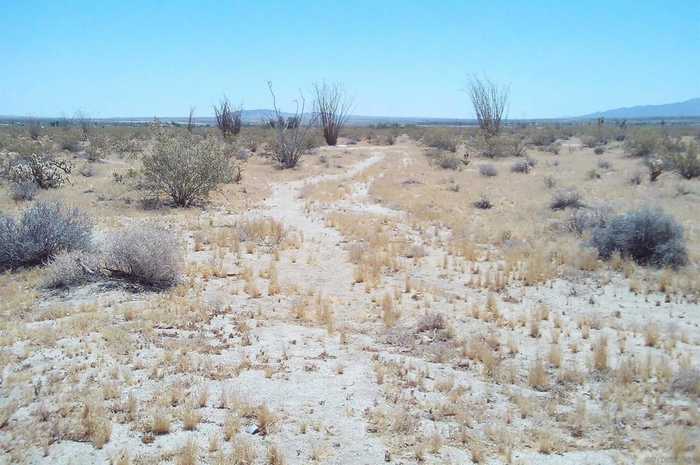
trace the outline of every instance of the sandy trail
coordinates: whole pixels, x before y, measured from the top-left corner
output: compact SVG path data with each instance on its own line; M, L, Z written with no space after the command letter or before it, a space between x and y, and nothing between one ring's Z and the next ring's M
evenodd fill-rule
M259 328L255 331L259 347L271 354L284 350L289 358L289 371L291 378L272 383L258 375L247 376L243 384L252 395L265 398L271 408L283 411L285 416L310 425L308 435L298 436L298 425L283 428L276 437L285 450L304 450L298 457L288 456L288 463L308 463L308 448L313 448L325 456L324 462L334 464L383 463L386 448L381 438L368 432L364 411L381 399L381 393L372 373L370 355L362 351L360 342L341 345L337 336L327 336L325 329L285 324L281 323ZM303 234L304 242L299 254L306 257L313 256L312 264L306 258L293 261L284 254L279 264L280 281L297 284L338 300L349 301L355 292L350 287L353 267L347 260L347 254L342 245L344 238L338 231L325 225L322 217L308 214L299 193L305 186L321 182L350 179L385 158L383 153L375 152L372 156L352 166L343 173L335 175L324 175L277 185L259 213L270 216ZM323 435L313 431L313 425L322 425ZM343 367L343 373L338 373L338 367Z
M342 249L343 236L336 230L325 225L323 218L311 215L305 211L304 201L300 197L301 190L306 186L326 181L338 181L352 178L383 159L385 155L380 152L374 152L372 156L354 165L343 173L335 175L322 175L303 180L278 185L273 188L272 196L265 203L268 214L277 220L303 233L305 247L312 247L314 255L314 266L294 266L279 270L283 279L285 274L294 273L290 276L297 281L301 280L306 285L325 294L334 293L347 289L352 281L353 268L347 261L347 253Z

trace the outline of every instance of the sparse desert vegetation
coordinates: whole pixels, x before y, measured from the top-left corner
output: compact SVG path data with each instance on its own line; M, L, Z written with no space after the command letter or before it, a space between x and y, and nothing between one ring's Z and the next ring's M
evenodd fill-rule
M686 463L697 454L699 370L700 231L695 213L697 177L687 175L695 148L686 142L688 127L650 143L654 129L627 131L623 140L597 134L608 129L587 126L519 128L494 122L481 128L401 127L391 145L378 145L374 139L397 129L340 127L335 146L312 146L301 141L324 130L279 117L266 127L243 125L239 131L167 126L88 127L89 139L75 150L66 150L64 128L2 128L4 170L2 204L0 359L3 367L0 442L8 463L68 463L76 453L103 463L353 463L360 456L370 463L542 463L559 453L565 462L618 460L641 463L656 456L666 463ZM526 142L521 154L484 153L484 141L507 137ZM657 180L630 182L627 173L644 169L657 156L664 160ZM100 162L82 159L85 146L101 138ZM592 133L605 150L605 164L581 140ZM28 194L18 194L19 181L37 186ZM19 156L30 151L44 154L39 159ZM543 150L555 142L568 150ZM662 147L680 147L672 157Z
M72 2L8 0L0 10L0 465L700 465L700 97L700 2L417 2L143 2L133 1Z

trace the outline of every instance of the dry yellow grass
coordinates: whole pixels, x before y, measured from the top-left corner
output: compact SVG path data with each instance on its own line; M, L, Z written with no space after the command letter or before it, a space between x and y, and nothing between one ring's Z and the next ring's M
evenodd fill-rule
M122 449L111 432L112 424L142 433L142 441L126 454L111 456L112 463L129 464L142 454L185 465L197 463L283 464L298 454L285 446L296 441L307 445L295 460L322 461L344 457L349 425L361 425L363 436L384 446L391 461L441 461L458 446L477 464L498 458L508 462L525 448L544 454L610 450L624 458L666 443L667 454L679 463L693 459L699 417L693 405L700 390L692 384L698 341L692 300L698 296L697 269L651 270L615 255L606 263L565 228L571 212L552 212L547 205L551 195L543 180L552 175L560 186L577 186L590 204L614 197L624 209L658 198L685 224L692 261L698 259L697 221L686 212L690 196L674 196L671 174L652 184L630 187L621 172L637 165L614 146L608 151L616 169L595 181L584 177L596 159L579 149L557 156L529 150L539 164L528 176L509 173L510 160L493 160L500 173L495 179L480 176L474 164L450 173L429 163L414 142L378 148L385 158L356 177L307 185L295 225L314 224L303 232L273 218L261 202L271 195L270 185L321 173L337 173L373 153L366 149L322 149L333 156L327 164L310 157L302 170L281 173L256 156L247 163L243 184L222 187L202 209L147 211L124 201L130 194L110 184L111 168L122 173L129 164L102 164L92 182L82 178L53 195L72 200L97 216L100 232L136 218L161 218L187 240L188 276L170 291L141 293L110 289L50 292L39 289L40 268L0 275L0 367L7 373L0 391L15 400L0 408L0 428L16 462L22 462L18 439L22 431L37 431L27 442L50 454L54 428L74 440L88 442L103 454ZM325 399L305 404L293 388L283 400L276 389L301 375L308 382L327 383L327 389L346 399L341 409ZM482 192L494 202L491 210L475 210L469 201ZM240 431L255 422L264 445ZM374 214L373 200L402 211ZM359 183L368 183L369 199L353 191ZM90 186L111 200L97 200L93 193L79 194ZM575 396L580 386L592 395L584 400ZM65 386L80 386L80 399ZM157 452L165 440L175 448ZM231 389L238 382L247 384L241 392ZM87 397L98 399L82 410ZM32 366L44 357L51 364ZM358 398L369 410L357 408ZM343 422L328 421L341 414Z

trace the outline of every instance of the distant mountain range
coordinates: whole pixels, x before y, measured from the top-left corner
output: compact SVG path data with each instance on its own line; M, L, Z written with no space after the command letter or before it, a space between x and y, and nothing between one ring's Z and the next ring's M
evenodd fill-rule
M544 122L551 121L574 122L578 120L583 120L599 118L636 120L637 119L663 119L668 120L689 118L700 119L700 98L695 98L683 102L655 105L644 105L607 110L576 117L519 119L508 118L509 122ZM457 118L410 117L375 116L349 115L348 124L354 126L361 126L382 124L421 125L442 125L471 126L476 125L475 119ZM244 109L242 113L242 119L245 124L258 124L266 122L274 116L274 112L270 109ZM113 123L129 124L134 123L148 123L153 121L155 117L111 117L107 118L94 118L93 121L106 124ZM60 121L60 118L0 115L0 124L16 121L24 121L32 119L37 119L45 122ZM169 123L186 124L188 118L180 116L157 116L159 121ZM195 117L195 123L202 125L215 125L215 118L209 116ZM293 116L292 113L282 112L282 116L287 117Z
M597 118L601 117L615 119L634 119L657 118L679 118L700 117L700 98L696 98L685 101L674 103L655 105L644 105L613 109L582 116L580 118L584 119Z

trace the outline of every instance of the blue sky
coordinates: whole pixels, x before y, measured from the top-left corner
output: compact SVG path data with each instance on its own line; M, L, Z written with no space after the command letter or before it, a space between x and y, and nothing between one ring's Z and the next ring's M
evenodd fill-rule
M299 88L307 93L315 80L341 81L354 96L354 113L366 115L469 117L473 114L463 89L470 73L484 74L511 87L510 117L552 117L582 114L621 106L674 102L700 96L700 0L658 1L348 1L344 2L222 1L77 1L3 0L0 11L0 114L40 116L72 115L78 109L94 117L125 116L179 116L195 105L199 116L212 115L212 106L223 94L250 109L271 107L266 81L272 80L281 107L288 107Z

